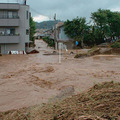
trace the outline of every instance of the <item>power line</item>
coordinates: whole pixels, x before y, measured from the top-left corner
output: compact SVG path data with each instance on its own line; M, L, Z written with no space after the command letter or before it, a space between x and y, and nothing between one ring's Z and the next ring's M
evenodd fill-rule
M30 7L31 10L37 14L42 15L41 13Z
M42 15L48 17L50 19L53 17L47 16L42 14L33 8L31 6L30 8L32 11L33 12L39 15Z

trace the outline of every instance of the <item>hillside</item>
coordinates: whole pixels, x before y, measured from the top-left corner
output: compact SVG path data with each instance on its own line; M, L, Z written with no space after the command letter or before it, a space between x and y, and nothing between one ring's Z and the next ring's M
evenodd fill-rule
M36 106L28 108L24 108L16 111L11 111L3 113L0 113L0 119L3 120L119 120L120 116L120 83L106 82L105 83L96 85L87 91L81 94L75 95L71 97L64 100L53 103L44 104L41 106Z
M55 21L51 20L52 21L47 21L39 22L41 23L36 22L36 28L39 29L49 29L53 27L55 23ZM57 20L56 23L61 22L60 20Z

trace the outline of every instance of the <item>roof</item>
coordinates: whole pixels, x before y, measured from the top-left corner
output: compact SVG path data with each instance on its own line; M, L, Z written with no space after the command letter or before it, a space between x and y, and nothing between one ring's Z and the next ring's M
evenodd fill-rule
M56 24L56 28L60 28L60 27L64 26L64 22L60 22Z

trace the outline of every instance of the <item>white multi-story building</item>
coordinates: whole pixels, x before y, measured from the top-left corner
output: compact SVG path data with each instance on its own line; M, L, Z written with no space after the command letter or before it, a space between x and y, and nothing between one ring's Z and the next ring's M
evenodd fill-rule
M10 51L26 51L26 47L28 46L29 40L29 16L30 18L29 10L29 6L25 4L13 3L0 3L0 53L3 54L7 54L9 50Z

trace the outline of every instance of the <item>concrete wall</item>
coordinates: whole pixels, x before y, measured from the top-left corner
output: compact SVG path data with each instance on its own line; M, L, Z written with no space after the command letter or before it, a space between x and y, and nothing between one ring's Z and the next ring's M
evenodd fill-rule
M16 26L14 27L19 26L20 21L18 20L20 19L0 19L0 27L9 26Z
M5 9L10 10L19 10L20 5L19 4L15 4L9 3L11 4L4 3L0 3L0 8L1 10Z
M65 34L64 30L64 26L62 26L61 28L60 26L59 36L59 40L64 41L69 41L71 39Z
M65 45L67 49L73 49L74 47L74 40L70 38L65 34L64 30L64 26L63 26L59 28L58 37L58 43L62 43L64 47ZM59 49L59 46L58 47Z
M11 43L9 44L14 43L20 43L20 36L0 36L0 44L6 44Z
M1 48L1 53L4 54L8 54L8 51L17 51L15 50L20 51L21 51L21 47L20 49L19 44L0 44Z
M16 28L16 32L19 33L20 33L20 39L19 48L20 46L21 50L25 50L25 43L28 43L29 41L29 35L26 35L26 30L28 29L29 31L29 15L27 20L27 14L26 16L28 10L28 14L29 12L29 6L24 5L20 5L20 9L18 13L18 15L20 19L20 23L19 27Z

